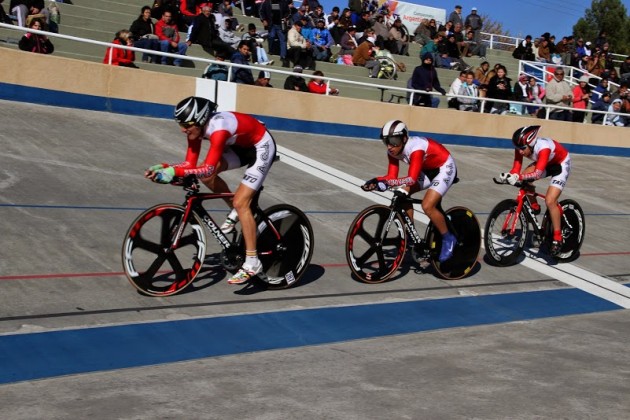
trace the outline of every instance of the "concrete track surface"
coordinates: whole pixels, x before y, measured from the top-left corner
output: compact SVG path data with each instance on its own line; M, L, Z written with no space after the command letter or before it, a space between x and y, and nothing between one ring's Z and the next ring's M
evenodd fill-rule
M452 282L417 273L411 260L391 282L367 286L352 279L344 255L345 235L355 214L379 198L359 190L357 181L385 173L385 150L379 141L274 132L281 154L265 184L262 207L286 201L307 212L315 233L315 252L308 272L295 288L277 291L227 285L224 271L204 271L188 292L168 298L145 298L131 287L121 269L121 244L127 228L140 211L160 202L182 202L182 189L150 183L141 174L151 163L181 161L186 143L175 122L1 101L0 228L0 416L5 419L159 419L173 418L344 419L439 419L626 418L630 408L630 321L625 308L630 307L628 225L630 214L627 159L574 154L572 175L563 197L578 200L586 213L586 237L580 258L571 264L549 265L543 260L528 258L515 267L497 268L484 263L482 249L478 269L468 278ZM509 168L512 151L450 145L462 180L447 195L444 206L465 205L476 213L483 228L487 214L498 201L515 196L515 189L492 184L491 177ZM224 204L213 203L207 208L221 220L227 211ZM224 175L232 186L239 182L241 170Z

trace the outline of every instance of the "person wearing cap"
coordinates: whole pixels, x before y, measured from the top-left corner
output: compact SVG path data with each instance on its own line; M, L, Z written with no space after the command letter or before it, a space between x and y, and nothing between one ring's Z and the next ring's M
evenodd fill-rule
M290 75L285 79L284 88L286 90L298 91L303 92L309 92L305 79L301 75L303 71L303 67L296 65L293 69L294 75Z
M454 25L457 23L463 24L462 13L462 6L460 5L456 5L453 11L454 12L451 12L449 16L448 21L451 21Z
M369 37L358 46L354 52L352 61L355 66L362 66L370 70L369 77L372 78L377 78L380 70L380 63L374 56L374 52L378 49L375 46L375 37Z
M271 74L269 71L260 71L258 77L254 83L255 86L266 87L274 87L270 84Z
M446 93L445 89L441 87L437 72L435 69L433 61L433 55L429 52L425 52L422 56L422 64L416 67L415 68L409 83L408 87L412 89L424 92L430 92L434 90L439 92L444 96ZM436 95L420 94L416 92L413 98L413 105L436 108L439 106L440 100Z
M330 49L333 44L333 40L331 35L325 25L325 19L321 19L317 21L317 26L311 33L311 41L313 52L313 56L316 61L329 61L331 55L331 51Z
M287 58L295 65L299 65L307 69L313 67L313 62L311 44L309 40L302 36L301 32L303 25L301 21L298 21L293 24L287 35Z
M404 31L402 27L402 20L398 17L390 29L389 34L389 39L394 41L396 47L396 51L390 51L394 54L404 55L408 56L409 42L408 38Z
M464 27L470 27L474 34L474 38L475 42L479 43L480 33L483 26L483 21L481 17L477 13L477 8L472 6L471 13L465 18Z
M573 95L571 87L568 82L564 79L565 73L563 67L556 67L554 71L554 76L547 84L547 90L545 100L547 104L567 107L571 107L573 99ZM549 118L553 120L568 121L572 121L571 112L570 110L552 108L549 114Z
M573 122L584 122L585 115L586 115L585 111L588 107L591 94L591 90L589 84L589 79L587 75L582 75L579 80L579 83L573 89L573 108L577 110L573 110Z

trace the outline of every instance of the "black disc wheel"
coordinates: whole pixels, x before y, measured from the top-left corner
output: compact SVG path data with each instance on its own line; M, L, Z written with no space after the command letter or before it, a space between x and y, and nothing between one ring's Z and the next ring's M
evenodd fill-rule
M186 288L195 278L203 265L206 249L206 239L204 229L196 214L192 214L181 233L177 246L173 250L172 243L180 227L185 208L175 204L162 204L153 207L142 213L132 224L127 233L123 243L122 258L124 271L130 283L142 293L151 296L167 296L172 295Z
M259 258L263 266L263 273L259 274L258 278L266 283L270 289L280 289L292 286L299 281L308 268L314 249L314 237L312 227L306 215L296 207L285 204L279 204L264 210L265 217L258 221L257 234L257 249Z
M440 277L450 280L455 280L460 279L468 275L476 265L481 245L481 233L478 220L475 215L471 210L464 207L453 207L445 212L448 220L449 230L452 230L457 238L457 242L454 248L452 257L444 262L440 264L438 257L441 250L441 236L431 224L427 234L427 241L433 257L431 260L433 268Z
M348 264L354 276L359 280L366 283L382 283L391 277L402 263L406 248L406 238L403 220L388 207L381 205L373 205L360 212L352 223L347 235L345 251Z

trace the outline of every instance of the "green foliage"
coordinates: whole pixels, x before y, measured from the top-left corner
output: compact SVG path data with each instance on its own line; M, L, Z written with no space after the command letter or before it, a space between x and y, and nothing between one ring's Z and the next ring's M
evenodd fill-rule
M584 17L579 19L573 28L574 35L582 38L586 40L594 41L602 30L606 32L612 52L623 54L628 54L630 51L630 18L624 4L619 0L593 0L590 9L587 9Z

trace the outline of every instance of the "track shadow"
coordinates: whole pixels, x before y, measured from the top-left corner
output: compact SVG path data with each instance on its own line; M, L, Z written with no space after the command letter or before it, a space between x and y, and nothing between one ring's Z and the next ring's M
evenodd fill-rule
M281 288L283 287L275 287L275 288L260 280L255 280L245 284L243 288L236 291L233 293L240 295L251 295L262 292L267 291L281 290L297 288L304 286L313 282L320 278L324 275L325 271L324 267L310 263L307 269L301 279L297 282L289 287Z

